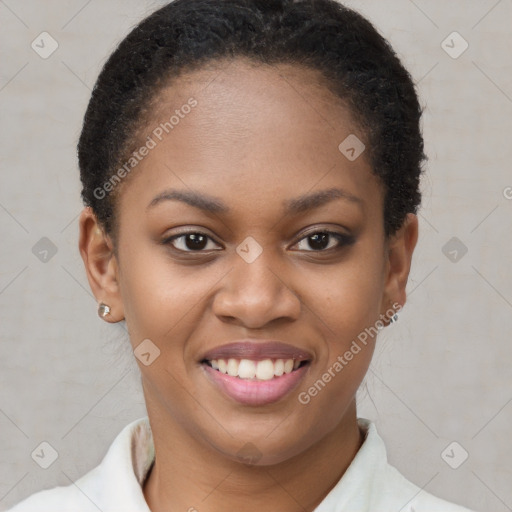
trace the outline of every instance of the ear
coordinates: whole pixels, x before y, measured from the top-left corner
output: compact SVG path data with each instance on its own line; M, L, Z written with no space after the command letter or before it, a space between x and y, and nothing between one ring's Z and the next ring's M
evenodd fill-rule
M381 313L389 319L390 310L396 311L402 308L406 301L406 287L411 266L413 252L415 248L418 238L418 219L415 214L409 213L400 229L393 235L387 243L386 255L387 259L387 273L382 308Z
M124 319L124 311L118 283L118 266L113 243L110 237L104 232L91 208L86 206L80 214L79 223L79 249L84 263L87 276L91 289L98 302L102 302L110 306L110 312L103 319L112 323L118 322Z

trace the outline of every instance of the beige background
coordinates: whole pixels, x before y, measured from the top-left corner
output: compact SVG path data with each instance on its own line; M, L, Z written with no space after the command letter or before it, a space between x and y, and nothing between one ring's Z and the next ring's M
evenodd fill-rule
M387 445L390 460L410 479L432 493L480 511L504 512L512 510L511 467L512 381L511 377L512 283L510 264L512 221L512 57L512 0L418 0L354 1L346 2L368 16L392 43L418 83L425 111L424 132L430 160L425 178L420 239L409 286L409 299L398 323L382 333L379 349L360 395L360 415L374 420ZM135 23L164 2L122 0L0 0L0 91L1 117L0 230L2 242L0 256L0 511L38 490L68 484L99 463L111 441L125 424L145 414L138 372L122 325L107 325L96 316L96 304L89 289L77 247L77 216L81 208L75 147L90 90L107 55ZM32 460L31 453L44 440L57 450L59 458L45 471ZM42 59L30 46L42 31L50 33L60 46L48 59ZM446 53L440 43L455 30L469 43L469 48L455 60ZM43 237L50 239L58 251L45 263L34 255L33 246ZM451 458L452 465L466 449L470 457L457 469L452 469L440 454L453 441L457 442ZM445 247L451 238L456 237L457 262ZM463 42L456 37L452 45L455 52Z

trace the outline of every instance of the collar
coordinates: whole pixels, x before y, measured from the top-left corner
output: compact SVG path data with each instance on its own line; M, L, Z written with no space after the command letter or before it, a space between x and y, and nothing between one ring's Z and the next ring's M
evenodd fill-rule
M155 450L148 416L138 419L125 426L115 439L101 463L96 469L101 475L100 480L114 484L102 486L106 492L100 499L101 507L105 512L118 509L120 503L130 504L130 510L141 512L150 512L142 491L143 484L155 460ZM361 497L368 493L375 476L387 466L387 458L385 446L377 431L374 423L364 418L358 418L358 425L364 436L364 440L356 455L342 477L317 508L314 512L333 512L344 509L354 501L360 501Z
M407 479L394 467L388 463L385 445L373 422L364 418L358 418L357 422L364 436L364 441L344 474L313 512L365 512L379 510L387 510L397 512L472 512L467 509L438 498L423 490ZM76 486L82 492L81 500L85 496L104 512L151 512L144 498L142 487L155 458L153 439L149 420L147 416L134 421L123 428L111 445L101 464L76 482L74 487L69 486L76 494Z

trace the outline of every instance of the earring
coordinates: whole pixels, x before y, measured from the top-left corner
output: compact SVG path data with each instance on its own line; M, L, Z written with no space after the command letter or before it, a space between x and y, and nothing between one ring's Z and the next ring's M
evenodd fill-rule
M102 302L100 302L98 306L98 315L102 318L104 319L109 313L110 315L111 307L106 304Z
M399 314L395 313L389 318L389 322L390 324L395 323L398 321L398 315Z

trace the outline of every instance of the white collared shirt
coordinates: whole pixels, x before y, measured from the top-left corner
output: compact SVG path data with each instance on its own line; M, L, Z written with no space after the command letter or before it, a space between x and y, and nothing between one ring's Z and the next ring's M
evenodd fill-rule
M7 512L99 512L150 512L142 491L145 478L154 460L155 452L149 420L147 416L126 425L117 436L100 464L72 484L36 492L12 508ZM470 510L433 496L406 479L397 469L389 464L384 443L377 431L374 423L364 418L358 418L358 425L366 435L365 440L343 476L313 512L471 512Z

